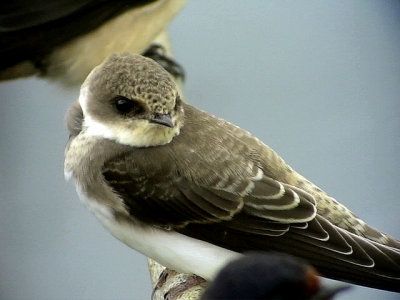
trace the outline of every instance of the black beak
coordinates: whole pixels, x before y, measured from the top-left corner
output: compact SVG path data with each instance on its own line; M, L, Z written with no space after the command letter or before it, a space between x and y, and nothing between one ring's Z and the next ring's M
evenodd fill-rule
M352 287L351 286L347 284L342 283L329 285L322 283L319 290L316 295L309 299L312 300L326 300L333 299L333 297L337 295L336 294L348 289Z
M155 117L150 120L151 123L155 123L172 128L174 127L174 124L172 120L171 115L167 114L157 114Z

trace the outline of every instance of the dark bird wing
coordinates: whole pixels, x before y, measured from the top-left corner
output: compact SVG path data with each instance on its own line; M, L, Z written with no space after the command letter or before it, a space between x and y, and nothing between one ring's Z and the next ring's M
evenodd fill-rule
M273 160L280 160L275 154L270 154L264 162L259 154L258 141L250 143L247 133L223 121L209 116L186 105L186 113L185 125L181 133L168 146L141 149L133 148L128 152L109 161L104 165L103 174L106 181L120 196L132 216L144 222L175 230L189 236L204 240L235 251L260 250L270 250L286 252L306 259L320 270L323 275L333 278L384 289L400 291L400 254L398 250L353 234L332 224L324 216L317 214L317 204L313 196L301 189L276 178Z
M41 58L49 53L56 47L78 36L89 32L113 17L135 6L140 6L156 0L120 0L116 1L106 0L85 0L81 1L73 0L59 0L55 1L37 0L32 1L20 0L14 1L1 1L0 8L0 52L1 59L0 62L0 70L7 68L25 60L29 60L39 63Z

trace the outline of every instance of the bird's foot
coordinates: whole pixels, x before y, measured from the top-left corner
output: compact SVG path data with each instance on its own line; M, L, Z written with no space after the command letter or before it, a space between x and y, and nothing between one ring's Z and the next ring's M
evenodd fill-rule
M185 72L182 66L172 58L167 55L166 52L165 48L161 45L157 43L154 43L150 45L150 46L142 55L152 59L156 61L176 79L178 79L184 81L185 77Z
M165 269L160 275L159 279L156 286L154 287L152 295L152 300L156 299L175 300L182 296L188 297L188 299L197 299L204 288L206 284L205 280L199 276L179 273L173 270Z

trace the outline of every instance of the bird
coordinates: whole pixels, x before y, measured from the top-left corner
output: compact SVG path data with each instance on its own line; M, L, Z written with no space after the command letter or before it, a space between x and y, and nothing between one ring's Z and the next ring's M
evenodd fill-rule
M228 299L233 300L238 299L288 300L292 299L303 300L326 300L331 299L338 293L351 287L348 285L337 285L329 286L321 281L318 276L318 272L304 261L300 259L281 253L271 253L253 252L247 253L242 257L231 262L222 269L208 286L201 296L200 300L205 300Z
M306 260L325 277L374 288L400 292L400 241L368 225L343 205L294 170L272 149L248 132L229 122L196 108L183 99L171 75L151 59L127 53L116 53L92 70L81 87L79 98L71 106L67 113L66 122L70 135L65 152L64 169L65 177L74 181L79 197L105 228L125 244L171 269L184 273L195 274L209 281L213 279L221 268L247 251L272 251L283 252Z
M3 1L0 5L0 42L2 46L0 50L0 80L8 80L35 75L56 81L65 86L80 86L83 81L92 69L99 64L108 56L114 52L125 51L150 55L155 52L154 47L159 48L159 44L151 45L154 39L164 30L167 25L183 7L187 0L119 0L115 1L105 0L87 0L83 1L69 0L59 0L53 1L37 0L33 2L25 0ZM181 68L164 54L163 57L156 56L174 69Z

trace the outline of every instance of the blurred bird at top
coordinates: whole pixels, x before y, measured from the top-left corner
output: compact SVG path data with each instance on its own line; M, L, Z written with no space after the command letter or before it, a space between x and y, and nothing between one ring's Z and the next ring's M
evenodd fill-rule
M148 49L152 42L181 9L187 0L58 0L54 1L38 0L16 0L14 1L2 1L0 5L0 80L6 80L35 75L52 78L60 81L66 85L80 84L92 69L112 53L121 52L141 53L157 60L174 75L181 75L182 70L178 65L163 54L158 46Z

